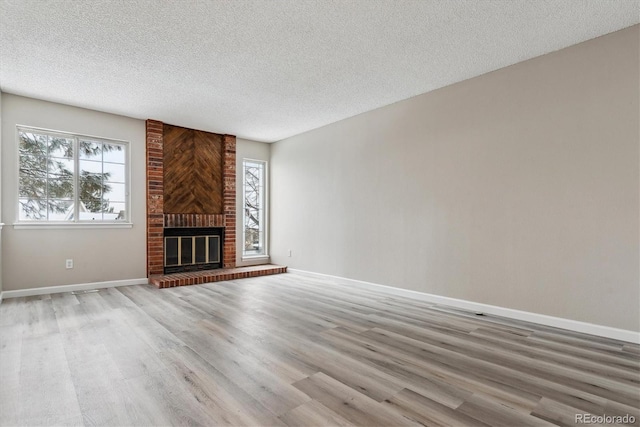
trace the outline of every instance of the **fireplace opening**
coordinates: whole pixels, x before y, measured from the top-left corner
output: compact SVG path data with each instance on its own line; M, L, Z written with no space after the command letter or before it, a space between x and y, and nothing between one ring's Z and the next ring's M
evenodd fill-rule
M164 273L168 274L182 272L188 272L221 268L223 265L223 250L224 228L218 227L214 227L202 228L199 227L195 228L164 228Z

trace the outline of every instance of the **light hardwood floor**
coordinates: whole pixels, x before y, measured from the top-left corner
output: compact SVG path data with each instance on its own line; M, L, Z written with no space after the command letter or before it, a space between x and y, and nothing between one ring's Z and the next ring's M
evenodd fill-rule
M5 300L0 307L0 425L152 425L349 426L464 425L485 426L574 425L575 414L631 415L640 420L640 346L521 322L472 313L372 291L358 290L295 274L274 276L160 290L147 285L113 288L77 295L69 293Z

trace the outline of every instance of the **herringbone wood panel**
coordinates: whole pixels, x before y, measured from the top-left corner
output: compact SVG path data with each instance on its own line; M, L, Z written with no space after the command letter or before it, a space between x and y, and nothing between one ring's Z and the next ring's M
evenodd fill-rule
M223 214L223 144L221 135L164 124L164 213L206 214Z

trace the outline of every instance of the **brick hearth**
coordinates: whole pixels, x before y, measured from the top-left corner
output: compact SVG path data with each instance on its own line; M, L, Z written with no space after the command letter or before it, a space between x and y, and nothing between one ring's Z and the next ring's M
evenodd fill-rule
M165 288L199 284L262 276L275 274L286 273L288 267L275 265L260 265L246 267L228 268L198 272L192 272L153 276L149 277L149 283L161 288Z

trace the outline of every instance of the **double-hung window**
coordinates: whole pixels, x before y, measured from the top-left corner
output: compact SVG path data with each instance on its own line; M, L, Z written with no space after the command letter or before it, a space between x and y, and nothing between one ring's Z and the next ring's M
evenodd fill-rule
M243 250L243 257L267 256L266 239L266 162L257 160L243 159L243 186L244 216L243 239L244 243Z
M128 151L128 142L86 136L18 126L19 152L19 187L18 216L19 222L40 223L90 223L129 222Z

